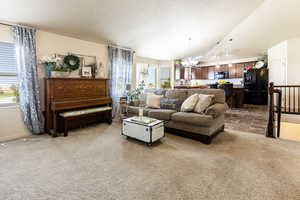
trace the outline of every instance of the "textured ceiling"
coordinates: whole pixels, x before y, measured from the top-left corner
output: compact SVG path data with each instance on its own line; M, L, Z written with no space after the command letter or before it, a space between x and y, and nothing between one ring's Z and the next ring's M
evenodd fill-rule
M169 59L187 56L188 55L201 55L207 53L217 42L225 37L229 33L258 7L264 0L155 0L43 0L2 0L0 10L0 20L26 24L48 31L53 32L86 40L105 43L110 42L120 45L132 48L137 51L137 55L147 57L158 59ZM188 37L192 37L192 41L188 42Z

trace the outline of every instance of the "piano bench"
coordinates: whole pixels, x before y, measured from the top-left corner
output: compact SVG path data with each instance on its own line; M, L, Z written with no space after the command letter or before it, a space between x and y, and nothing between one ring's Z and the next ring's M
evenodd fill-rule
M64 112L59 114L63 119L64 135L65 137L68 136L68 133L70 122L75 121L76 123L76 125L84 125L88 123L95 122L99 120L99 118L105 116L106 121L110 124L112 123L112 107L108 106L104 106L106 107L101 107L84 109L73 111Z

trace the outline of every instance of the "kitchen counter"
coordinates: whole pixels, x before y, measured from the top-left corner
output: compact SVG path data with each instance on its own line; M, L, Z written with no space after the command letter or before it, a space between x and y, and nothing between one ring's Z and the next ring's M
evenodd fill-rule
M233 85L233 88L236 89L244 89L244 86L242 85Z

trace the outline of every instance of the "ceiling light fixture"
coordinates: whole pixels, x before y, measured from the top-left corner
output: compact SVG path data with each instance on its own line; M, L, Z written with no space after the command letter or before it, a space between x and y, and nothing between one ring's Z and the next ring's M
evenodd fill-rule
M191 67L197 65L199 61L199 57L186 57L188 58L184 58L182 62L182 65L185 67ZM188 39L188 49L192 48L191 47L191 43L192 39L190 36Z

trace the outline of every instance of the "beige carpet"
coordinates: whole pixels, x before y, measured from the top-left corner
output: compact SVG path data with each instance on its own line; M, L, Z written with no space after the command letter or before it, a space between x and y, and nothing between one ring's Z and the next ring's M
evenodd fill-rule
M246 199L279 200L300 199L300 143L281 140L268 139L260 135L229 131L223 133L209 146L192 140L168 134L160 143L150 147L138 142L126 139L120 136L120 126L117 122L110 126L103 124L84 129L72 131L69 137L65 138L61 137L54 139L48 136L32 137L26 140L11 141L0 147L0 200L40 200L49 199L58 200L62 199L67 200L115 199L134 200L152 199L173 200L178 199L187 200L192 199L219 200Z

